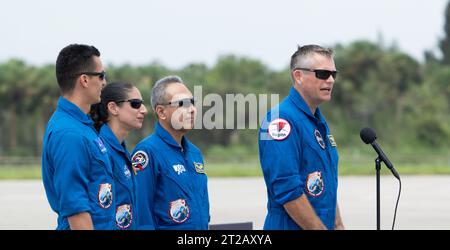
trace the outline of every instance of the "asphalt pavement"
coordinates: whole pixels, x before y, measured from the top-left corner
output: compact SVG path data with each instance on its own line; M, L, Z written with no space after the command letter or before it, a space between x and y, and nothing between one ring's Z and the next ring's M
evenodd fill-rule
M450 229L450 176L402 176L402 190L396 218L395 229L413 230L418 229ZM264 181L262 177L244 178L209 178L209 184L211 224L253 222L253 229L262 229L266 212L267 195ZM56 215L49 207L41 180L25 181L12 180L10 181L0 181L0 229L12 229L16 230L25 229L54 229L56 225ZM376 189L375 176L346 176L339 179L338 200L344 223L347 229L361 229L372 230L376 229ZM392 225L395 205L398 193L398 181L391 176L381 176L381 229L391 229Z

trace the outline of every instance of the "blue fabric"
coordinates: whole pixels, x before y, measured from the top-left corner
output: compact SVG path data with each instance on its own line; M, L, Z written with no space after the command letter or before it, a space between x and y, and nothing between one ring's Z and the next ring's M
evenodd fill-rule
M93 126L93 121L75 105L63 97L59 97L57 108L48 123L44 137L42 159L42 174L44 187L51 207L58 215L58 222L57 229L70 229L67 217L83 212L90 213L95 229L114 229L115 204L114 203L115 195L112 169L107 150Z
M135 174L133 173L130 154L127 150L125 142L121 144L113 132L107 124L104 124L100 130L100 136L108 150L113 171L116 197L115 202L116 206L115 210L116 212L115 219L116 229L128 229L126 230L136 229L136 218L138 214L135 205Z
M137 177L138 188L137 195L137 204L139 212L138 222L140 229L167 229L174 230L185 229L204 230L208 229L209 215L209 202L207 186L207 176L202 170L196 169L195 165L199 166L203 166L204 162L200 150L195 146L185 137L182 138L182 148L158 122L155 126L155 133L146 138L139 143L134 150L132 160L138 172ZM140 164L138 164L140 158Z
M263 229L275 230L282 229L301 229L290 217L285 210L283 205L300 197L305 194L319 217L328 229L333 229L336 214L338 175L338 155L334 141L331 137L327 124L319 109L313 114L306 103L296 89L292 87L288 96L277 106L269 111L261 126L259 133L259 157L267 188L268 200L267 208L268 212ZM269 132L269 124L279 118L287 122L290 126L290 132L287 137L282 136L273 138ZM318 142L322 139L324 149Z

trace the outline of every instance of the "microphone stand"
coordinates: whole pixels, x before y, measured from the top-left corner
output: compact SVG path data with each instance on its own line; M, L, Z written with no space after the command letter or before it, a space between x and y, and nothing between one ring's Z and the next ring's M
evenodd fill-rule
M380 175L381 165L381 161L379 157L378 156L375 160L376 172L376 186L377 192L376 196L377 202L377 206L376 210L377 216L377 230L380 230Z

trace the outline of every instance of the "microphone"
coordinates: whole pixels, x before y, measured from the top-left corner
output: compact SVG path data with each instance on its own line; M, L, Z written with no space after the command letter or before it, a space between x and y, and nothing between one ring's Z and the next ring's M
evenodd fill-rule
M375 140L377 139L376 134L374 130L370 128L365 128L360 131L360 136L363 142L367 144L371 144L373 148L374 148L378 155L380 160L384 162L388 169L390 169L393 175L400 181L400 177L398 173L395 169L393 165L389 160Z

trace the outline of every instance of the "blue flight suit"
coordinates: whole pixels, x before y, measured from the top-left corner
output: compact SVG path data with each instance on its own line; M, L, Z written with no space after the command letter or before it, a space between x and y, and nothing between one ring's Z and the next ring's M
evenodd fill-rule
M42 175L44 187L51 207L58 215L58 222L57 229L70 229L67 217L83 212L88 212L91 216L94 228L107 230L115 228L115 185L113 179L113 173L107 150L97 133L93 125L93 121L78 107L63 97L59 97L57 108L48 123L44 137L42 159Z
M133 151L132 162L134 168L138 171L137 178L138 187L137 194L138 217L139 229L176 230L184 229L199 230L208 230L209 217L209 201L207 185L207 177L205 171L203 158L199 149L195 146L184 136L181 142L182 148L160 124L156 122L155 133L140 142Z
M284 229L301 229L291 218L283 207L285 203L296 199L305 194L317 214L328 229L334 229L337 199L338 176L338 155L335 141L319 108L313 115L308 106L296 89L292 87L288 96L277 106L268 112L259 132L259 155L268 194L268 212L263 229L273 230Z
M115 191L116 196L115 201L116 206L115 211L115 219L116 229L128 229L126 230L136 229L136 217L137 213L135 203L136 198L135 197L135 176L133 173L130 154L126 148L125 142L120 144L116 136L107 124L105 124L101 127L99 135L105 144L108 151L112 165L114 177Z

